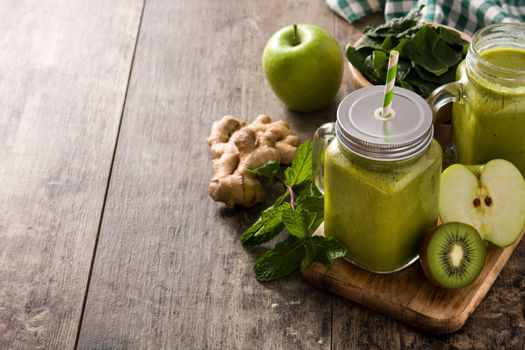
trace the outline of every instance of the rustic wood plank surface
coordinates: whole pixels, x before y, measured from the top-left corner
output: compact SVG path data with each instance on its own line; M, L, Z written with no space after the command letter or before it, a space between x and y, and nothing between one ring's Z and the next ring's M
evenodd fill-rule
M314 114L291 113L275 98L264 80L259 58L268 37L280 27L296 22L315 23L334 33L342 48L349 41L356 41L365 25L382 22L379 14L352 26L332 13L322 0L265 1L257 2L187 0L107 1L27 1L1 2L0 8L0 181L4 185L0 193L0 281L0 349L73 348L76 342L81 349L205 348L416 349L522 348L525 341L525 249L521 243L483 302L463 330L448 336L430 335L354 303L310 286L297 273L277 283L257 284L252 273L253 262L265 249L242 249L238 235L255 220L264 203L250 210L230 210L210 200L205 192L211 175L209 150L204 140L213 121L230 112L250 121L260 112L288 121L303 138L309 138L320 124L335 119L335 106L352 88L347 70L340 93L330 108ZM121 128L119 123L124 103Z
M525 275L523 271L525 251L522 241L507 263L495 283L477 309L470 317L465 326L455 333L447 335L434 335L421 331L378 313L366 309L343 298L334 296L332 332L333 336L333 349L355 348L380 349L387 347L392 349L523 349L525 342L524 322L525 286Z
M334 107L313 115L292 114L277 100L265 84L260 60L266 40L277 29L293 22L315 22L333 32L335 17L322 1L267 1L263 2L215 1L171 1L147 0L145 8L115 162L79 342L79 348L225 348L330 348L331 295L306 284L298 273L279 283L265 285L256 283L252 270L255 259L262 250L244 250L239 241L240 232L254 221L262 206L250 210L232 211L209 199L206 187L211 176L210 155L205 139L213 121L231 112L251 121L261 112L278 119L285 118L306 139L319 124L333 118Z
M0 6L0 306L0 349L73 349L79 326L81 313L116 137L125 95L142 5L141 1L114 2L108 1L1 1Z

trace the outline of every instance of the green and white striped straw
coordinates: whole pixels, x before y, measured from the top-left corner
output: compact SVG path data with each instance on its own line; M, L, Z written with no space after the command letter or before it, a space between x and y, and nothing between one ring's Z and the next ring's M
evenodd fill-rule
M398 63L399 52L395 50L391 50L390 53L388 64L387 76L386 81L384 94L382 114L382 118L391 118L391 109L394 92L394 87L396 75L397 71Z

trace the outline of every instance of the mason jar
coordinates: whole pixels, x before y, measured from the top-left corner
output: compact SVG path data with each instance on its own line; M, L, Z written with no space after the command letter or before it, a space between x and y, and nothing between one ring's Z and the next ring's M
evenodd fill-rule
M325 195L324 233L339 240L347 249L346 259L369 271L380 273L394 272L404 268L417 260L419 247L426 233L437 223L439 190L442 156L441 146L433 139L432 111L426 101L411 91L396 86L393 101L393 117L386 119L381 117L380 109L375 108L382 104L384 86L376 86L355 91L343 99L337 111L337 122L324 125L317 130L314 139L314 176L316 184Z
M525 142L523 138L523 130L525 130L525 23L503 23L487 26L480 30L474 35L465 59L457 68L457 81L443 86L434 91L428 99L435 113L446 104L453 101L452 126L452 136L453 146L459 162L465 164L483 164L495 158L503 158L513 163L525 177Z

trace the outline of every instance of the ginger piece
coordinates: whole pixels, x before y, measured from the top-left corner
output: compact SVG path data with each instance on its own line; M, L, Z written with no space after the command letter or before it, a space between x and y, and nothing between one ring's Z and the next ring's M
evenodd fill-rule
M208 193L214 200L223 202L229 207L233 207L238 204L246 207L250 207L264 200L265 193L257 175L248 171L246 167L261 167L269 161L275 161L281 164L290 164L300 143L299 137L293 133L286 122L281 120L272 123L270 117L266 115L259 115L251 124L247 125L238 118L227 114L220 120L213 124L210 135L207 139L213 156L212 165L212 179L208 188Z

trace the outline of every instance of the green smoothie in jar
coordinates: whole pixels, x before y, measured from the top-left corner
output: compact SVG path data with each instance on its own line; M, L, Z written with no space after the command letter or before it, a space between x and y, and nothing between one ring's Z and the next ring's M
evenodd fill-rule
M417 260L419 246L426 232L436 224L438 215L438 201L442 154L439 144L433 140L432 114L430 108L422 98L410 91L396 87L393 105L395 117L387 121L377 118L376 106L381 105L383 87L379 86L356 91L345 98L339 107L334 139L327 146L324 155L323 177L318 177L316 181L325 191L325 235L335 237L344 244L348 251L346 258L353 263L367 270L382 273L397 271ZM324 134L331 134L322 128L316 134L314 148L319 149Z
M489 26L482 29L474 35L466 59L458 67L458 81L438 89L429 97L430 103L438 107L450 101L454 101L452 123L453 139L459 162L466 164L483 164L495 158L502 158L512 162L525 176L525 141L523 135L525 128L525 24L506 23Z

